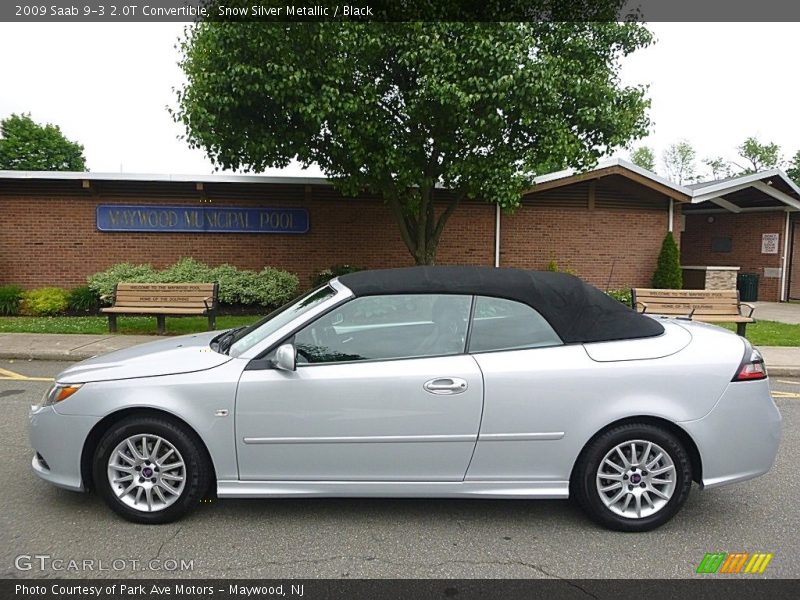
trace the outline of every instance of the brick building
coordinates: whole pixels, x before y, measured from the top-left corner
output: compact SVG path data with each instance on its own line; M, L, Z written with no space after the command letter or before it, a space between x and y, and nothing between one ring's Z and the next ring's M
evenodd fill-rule
M226 262L241 268L260 269L268 265L296 273L305 287L313 273L335 264L347 263L367 268L413 265L389 209L376 197L364 193L355 198L342 197L325 179L236 175L184 176L78 173L0 172L0 284L16 283L28 288L49 285L68 287L84 284L86 276L120 262L149 263L160 268L188 255L214 266ZM708 206L694 201L699 191L676 185L624 161L613 160L581 174L565 171L537 178L535 187L523 194L521 207L510 215L485 202L463 202L449 221L439 247L436 263L507 266L544 269L552 259L604 290L649 285L663 237L668 230L700 247L704 244L703 211L727 210L719 203ZM687 249L684 243L684 261L720 263L717 256ZM747 249L741 254L731 252L727 258L742 261L742 268L753 269ZM447 201L448 190L436 190L439 202ZM682 236L683 211L687 211L686 234ZM763 287L770 295L778 288Z

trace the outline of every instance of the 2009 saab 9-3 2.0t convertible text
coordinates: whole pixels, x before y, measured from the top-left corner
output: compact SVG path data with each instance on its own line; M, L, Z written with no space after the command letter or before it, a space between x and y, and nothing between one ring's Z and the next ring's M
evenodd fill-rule
M762 357L745 339L723 329L686 320L642 316L570 274L470 267L416 267L353 273L337 278L247 328L172 338L93 358L66 369L29 417L34 471L43 479L72 490L94 489L124 518L143 523L164 523L180 517L216 488L218 497L362 496L387 497L576 498L589 515L604 526L627 531L649 530L669 520L685 502L693 481L710 489L767 473L776 457L780 434L780 415L771 397Z

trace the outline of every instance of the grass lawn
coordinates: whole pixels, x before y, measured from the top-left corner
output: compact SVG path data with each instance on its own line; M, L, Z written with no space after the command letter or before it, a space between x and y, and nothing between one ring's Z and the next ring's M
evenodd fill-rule
M0 332L29 333L55 333L108 334L108 318L103 316L89 316L83 317L65 316L55 317L0 317ZM157 334L156 317L121 316L117 318L119 334ZM166 333L177 335L207 331L207 317L166 317ZM252 323L261 318L255 314L244 316L217 316L217 329L222 330Z
M29 333L65 333L108 334L107 318L102 316L72 317L0 317L0 332ZM747 325L747 337L754 345L771 346L800 346L800 325L787 324L771 321L761 321ZM118 320L118 334L156 334L156 317L128 317L120 316ZM203 317L166 317L167 333L175 335L206 331L207 320ZM217 329L221 330L255 322L261 317L254 315L244 316L217 316ZM734 331L736 327L733 323L720 325Z

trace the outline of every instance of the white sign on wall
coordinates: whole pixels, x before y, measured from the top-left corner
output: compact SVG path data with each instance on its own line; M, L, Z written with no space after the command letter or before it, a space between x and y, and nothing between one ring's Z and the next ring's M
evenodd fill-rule
M779 238L779 233L763 233L762 236L762 241L761 254L778 254Z

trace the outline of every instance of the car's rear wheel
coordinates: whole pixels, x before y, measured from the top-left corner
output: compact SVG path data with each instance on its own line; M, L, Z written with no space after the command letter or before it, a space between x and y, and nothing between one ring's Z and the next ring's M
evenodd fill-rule
M131 417L114 424L102 437L95 451L93 465L93 477L95 488L114 511L132 522L154 524L174 521L193 509L201 500L209 485L210 471L205 454L193 435L181 425L166 418L150 417Z
M692 481L691 464L688 454L678 437L667 429L644 423L632 423L615 427L603 433L590 443L580 456L571 484L571 492L592 519L609 528L621 531L637 532L651 530L665 523L675 515L687 499Z

